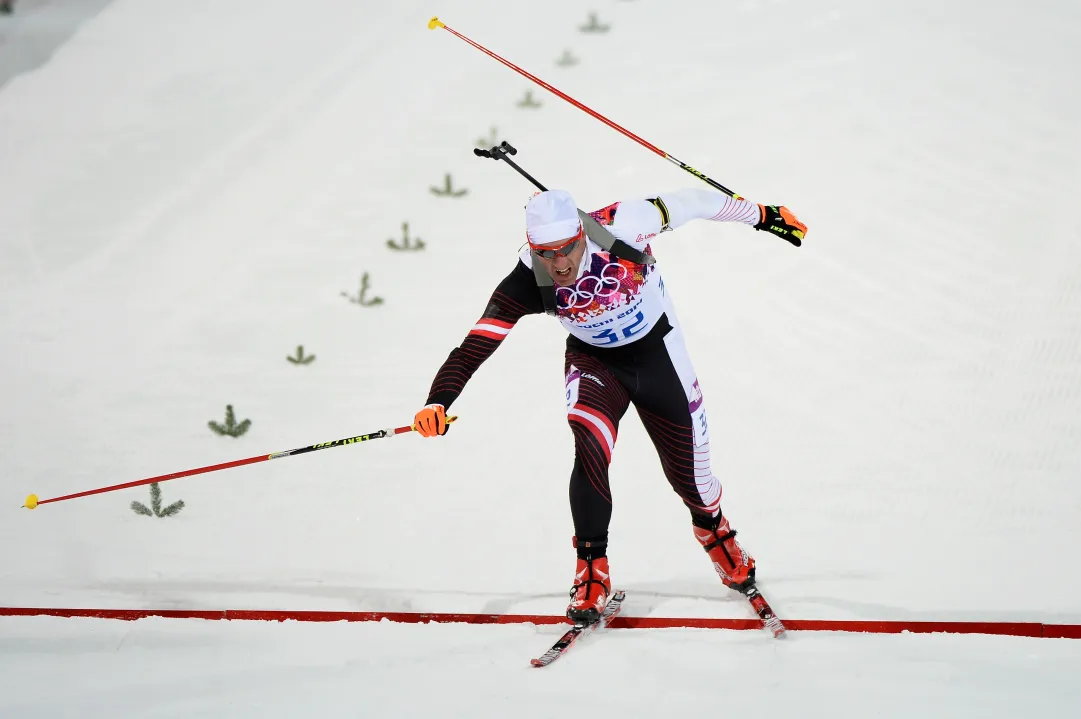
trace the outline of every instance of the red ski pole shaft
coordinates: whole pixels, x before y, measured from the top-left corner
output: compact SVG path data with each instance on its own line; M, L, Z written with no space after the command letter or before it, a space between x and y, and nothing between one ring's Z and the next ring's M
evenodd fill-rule
M528 72L448 26L436 17L432 17L428 23L428 29L442 28L549 91L655 153L684 169L716 189L736 199L745 199L731 190L637 135Z
M29 495L23 507L33 509L42 504L58 502L103 493L200 474L291 456L303 454L333 447L348 445L375 439L393 436L415 430L415 426L402 426L369 433L328 442L319 443L295 449L252 457L204 467L186 470L150 478L88 490L58 497L40 500L33 494ZM456 420L457 416L451 416L446 418L448 424Z

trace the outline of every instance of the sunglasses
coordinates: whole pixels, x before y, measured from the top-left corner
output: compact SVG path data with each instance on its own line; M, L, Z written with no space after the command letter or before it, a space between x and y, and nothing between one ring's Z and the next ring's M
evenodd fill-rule
M546 259L553 259L562 254L566 256L575 250L582 239L584 234L584 227L582 227L576 235L568 239L557 245L535 245L529 241L529 245L536 254Z

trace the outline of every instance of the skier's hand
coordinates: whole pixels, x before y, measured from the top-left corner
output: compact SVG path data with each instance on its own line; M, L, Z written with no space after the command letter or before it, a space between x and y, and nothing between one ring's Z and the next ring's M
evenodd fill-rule
M762 231L763 230L780 237L798 247L801 246L807 227L789 210L785 206L765 205L760 205L761 218L758 224L754 225L754 229Z
M424 437L431 437L445 434L449 426L446 418L444 405L438 404L429 404L416 413L413 428Z

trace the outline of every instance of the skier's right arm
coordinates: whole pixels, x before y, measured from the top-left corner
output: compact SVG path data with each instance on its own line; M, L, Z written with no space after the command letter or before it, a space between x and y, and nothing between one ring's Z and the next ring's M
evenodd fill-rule
M483 314L459 346L453 349L436 374L423 409L416 414L414 425L421 435L427 437L441 435L446 432L445 410L456 400L475 371L499 346L519 319L528 314L543 313L543 302L532 271L519 261L515 268L500 284L493 293Z
M769 232L799 247L808 228L787 207L774 205L763 205L701 188L693 188L664 193L648 201L655 205L666 223L663 229L674 229L694 219L705 219L715 221L739 222L752 226L757 230Z

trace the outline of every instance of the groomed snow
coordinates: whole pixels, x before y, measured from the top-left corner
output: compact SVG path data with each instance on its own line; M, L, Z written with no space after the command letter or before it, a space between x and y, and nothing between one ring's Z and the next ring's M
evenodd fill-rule
M766 717L829 716L838 719L937 717L1069 716L1081 697L1076 685L1081 659L1077 640L931 635L793 634L781 643L760 632L715 632L707 630L613 630L589 638L553 665L538 671L527 660L558 636L558 627L370 624L310 624L151 619L129 622L85 619L3 618L0 686L3 715L25 719L103 716L148 718L226 716L237 719L273 717L551 717L575 714L641 717L683 716L695 712Z
M411 421L441 361L471 327L523 242L521 208L533 189L505 166L472 157L473 143L493 126L519 149L518 162L548 185L570 189L584 209L698 183L696 179L537 87L538 111L514 106L530 83L447 33L425 28L433 14L754 201L788 204L811 228L802 249L741 226L694 223L655 244L705 394L726 512L758 562L761 584L782 617L1081 623L1081 482L1081 235L1073 210L1081 190L1080 5L1074 2L695 0L608 2L594 7L609 33L579 34L588 9L570 0L511 5L490 0L366 3L349 0L115 0L81 27L43 66L0 87L0 490L0 606L562 613L574 563L566 489L573 449L563 412L561 328L546 318L524 319L452 408L461 421L439 442L408 436L164 483L164 499L187 507L166 521L134 515L129 503L149 501L145 487L21 510L27 493L43 498L332 440ZM24 618L0 620L0 716L86 716L85 703L108 716L406 716L443 708L449 716L550 715L585 706L653 716L675 705L722 714L752 708L764 719L825 707L843 716L1016 716L1019 712L1077 713L1080 642L976 637L798 634L782 645L758 633L613 630L539 674L526 665L558 631L553 627L277 625L155 620L132 623ZM627 414L614 455L610 563L629 615L748 617L747 603L720 588L633 412ZM229 403L253 426L235 441L209 432ZM366 271L383 305L366 309L345 301ZM428 244L424 253L388 251L403 221ZM447 171L470 194L458 200L431 195ZM318 360L302 368L284 361L300 343ZM566 47L582 61L569 69L554 64Z

